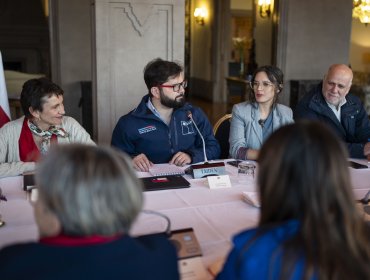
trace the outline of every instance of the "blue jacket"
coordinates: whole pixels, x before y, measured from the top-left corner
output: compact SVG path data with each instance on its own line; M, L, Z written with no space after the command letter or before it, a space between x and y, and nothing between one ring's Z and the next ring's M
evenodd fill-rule
M141 279L145 280L158 279L168 280L179 279L176 249L168 240L164 234L156 234L144 236L137 238L132 238L127 235L113 241L101 244L74 246L50 245L39 243L27 243L10 246L0 250L0 278L10 280L33 279L44 280L49 279L58 280L67 279L71 280L84 279L95 280L106 279Z
M223 269L215 280L236 280L240 279L257 280L275 280L280 279L280 275L283 258L283 253L282 246L284 242L296 234L299 229L299 221L292 220L280 225L272 228L259 235L257 229L253 229L245 231L235 236L233 240L234 246L227 259ZM289 280L297 280L303 279L302 277L304 266L304 258L300 256L295 265L293 273ZM317 279L316 276L311 279Z
M167 163L172 159L173 155L180 151L190 155L193 163L204 161L203 147L202 141L188 116L188 111L191 111L193 118L204 138L206 149L206 153L209 160L214 159L218 159L220 155L220 147L218 142L213 135L212 127L204 113L198 108L187 103L182 107L173 111L169 126L156 116L152 112L147 106L149 95L145 95L136 109L125 115L120 118L113 132L111 144L133 157L143 153L154 163Z
M233 106L229 140L230 144L230 154L232 158L237 158L238 150L242 147L254 149L260 149L263 142L263 134L261 125L258 122L260 118L259 114L258 103L243 102ZM273 132L282 126L293 122L293 114L290 108L281 104L276 104L272 111Z
M322 82L319 85L301 99L294 111L294 116L295 120L304 119L316 120L328 124L334 131L347 145L350 157L355 158L365 158L363 151L365 145L370 137L370 125L369 118L359 98L349 93L346 97L346 103L341 108L341 121L340 123L331 109L330 109L325 100L322 93Z

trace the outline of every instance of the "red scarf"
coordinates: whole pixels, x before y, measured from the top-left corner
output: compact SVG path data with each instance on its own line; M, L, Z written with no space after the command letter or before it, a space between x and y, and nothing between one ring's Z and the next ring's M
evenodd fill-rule
M28 126L28 120L25 116L23 123L21 132L20 137L18 142L19 144L19 152L20 160L24 162L35 162L39 160L41 154L37 146L34 141L32 132L31 131ZM57 141L57 137L56 135L52 135L51 141Z
M70 236L61 234L59 235L50 237L46 237L40 238L40 243L48 245L67 246L84 246L101 244L114 241L118 239L122 236L121 234L107 237L105 236L94 235L92 236L82 237Z

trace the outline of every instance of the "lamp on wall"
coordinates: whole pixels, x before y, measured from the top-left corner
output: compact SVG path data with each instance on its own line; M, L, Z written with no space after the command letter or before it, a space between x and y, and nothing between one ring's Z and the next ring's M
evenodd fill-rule
M262 19L263 18L270 17L272 8L271 5L272 0L258 0L259 13Z
M195 9L194 14L195 20L197 24L198 22L198 24L203 26L205 23L205 18L207 13L206 9L202 7L202 8L199 7Z
M357 18L361 21L360 22L365 24L366 27L369 22L370 24L370 0L353 0L353 18Z

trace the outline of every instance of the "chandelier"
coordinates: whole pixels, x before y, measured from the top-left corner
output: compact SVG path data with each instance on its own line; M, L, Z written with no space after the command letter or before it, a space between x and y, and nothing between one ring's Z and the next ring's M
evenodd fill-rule
M353 17L359 19L361 23L363 23L367 26L368 23L370 23L370 0L353 0Z

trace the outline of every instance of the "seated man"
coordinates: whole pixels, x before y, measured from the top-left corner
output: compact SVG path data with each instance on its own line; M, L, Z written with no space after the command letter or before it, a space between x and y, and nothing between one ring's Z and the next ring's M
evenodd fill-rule
M189 116L193 118L204 138L207 159L217 159L220 154L220 147L212 132L212 128L206 116L200 109L185 102L185 89L188 82L184 79L183 68L175 62L165 61L158 58L148 63L144 70L144 79L149 93L143 97L137 108L120 118L113 132L112 139L112 145L124 151L133 157L133 165L135 169L142 171L148 171L150 166L154 163L171 163L179 166L204 161L204 157L202 141Z
M352 82L353 75L352 71L348 66L341 64L334 64L329 69L327 73L324 77L323 82L302 98L294 111L294 116L295 120L304 119L318 120L330 126L336 133L347 145L351 157L356 158L363 158L370 155L370 125L369 118L360 100L355 96L349 93Z
M12 176L35 170L35 164L41 155L46 154L50 146L56 143L62 143L62 144L75 142L95 145L89 134L85 130L74 118L65 116L65 112L63 102L63 96L64 92L59 86L45 78L31 79L24 83L20 98L20 102L25 116L5 124L0 130L0 176Z
M40 241L7 246L0 251L0 267L1 279L75 279L159 279L174 280L179 279L176 250L165 233L161 233L134 238L129 235L130 227L142 209L143 201L142 186L133 169L129 158L109 148L78 144L53 146L47 156L43 158L38 166L35 178L39 193L34 206L35 219L40 233Z

